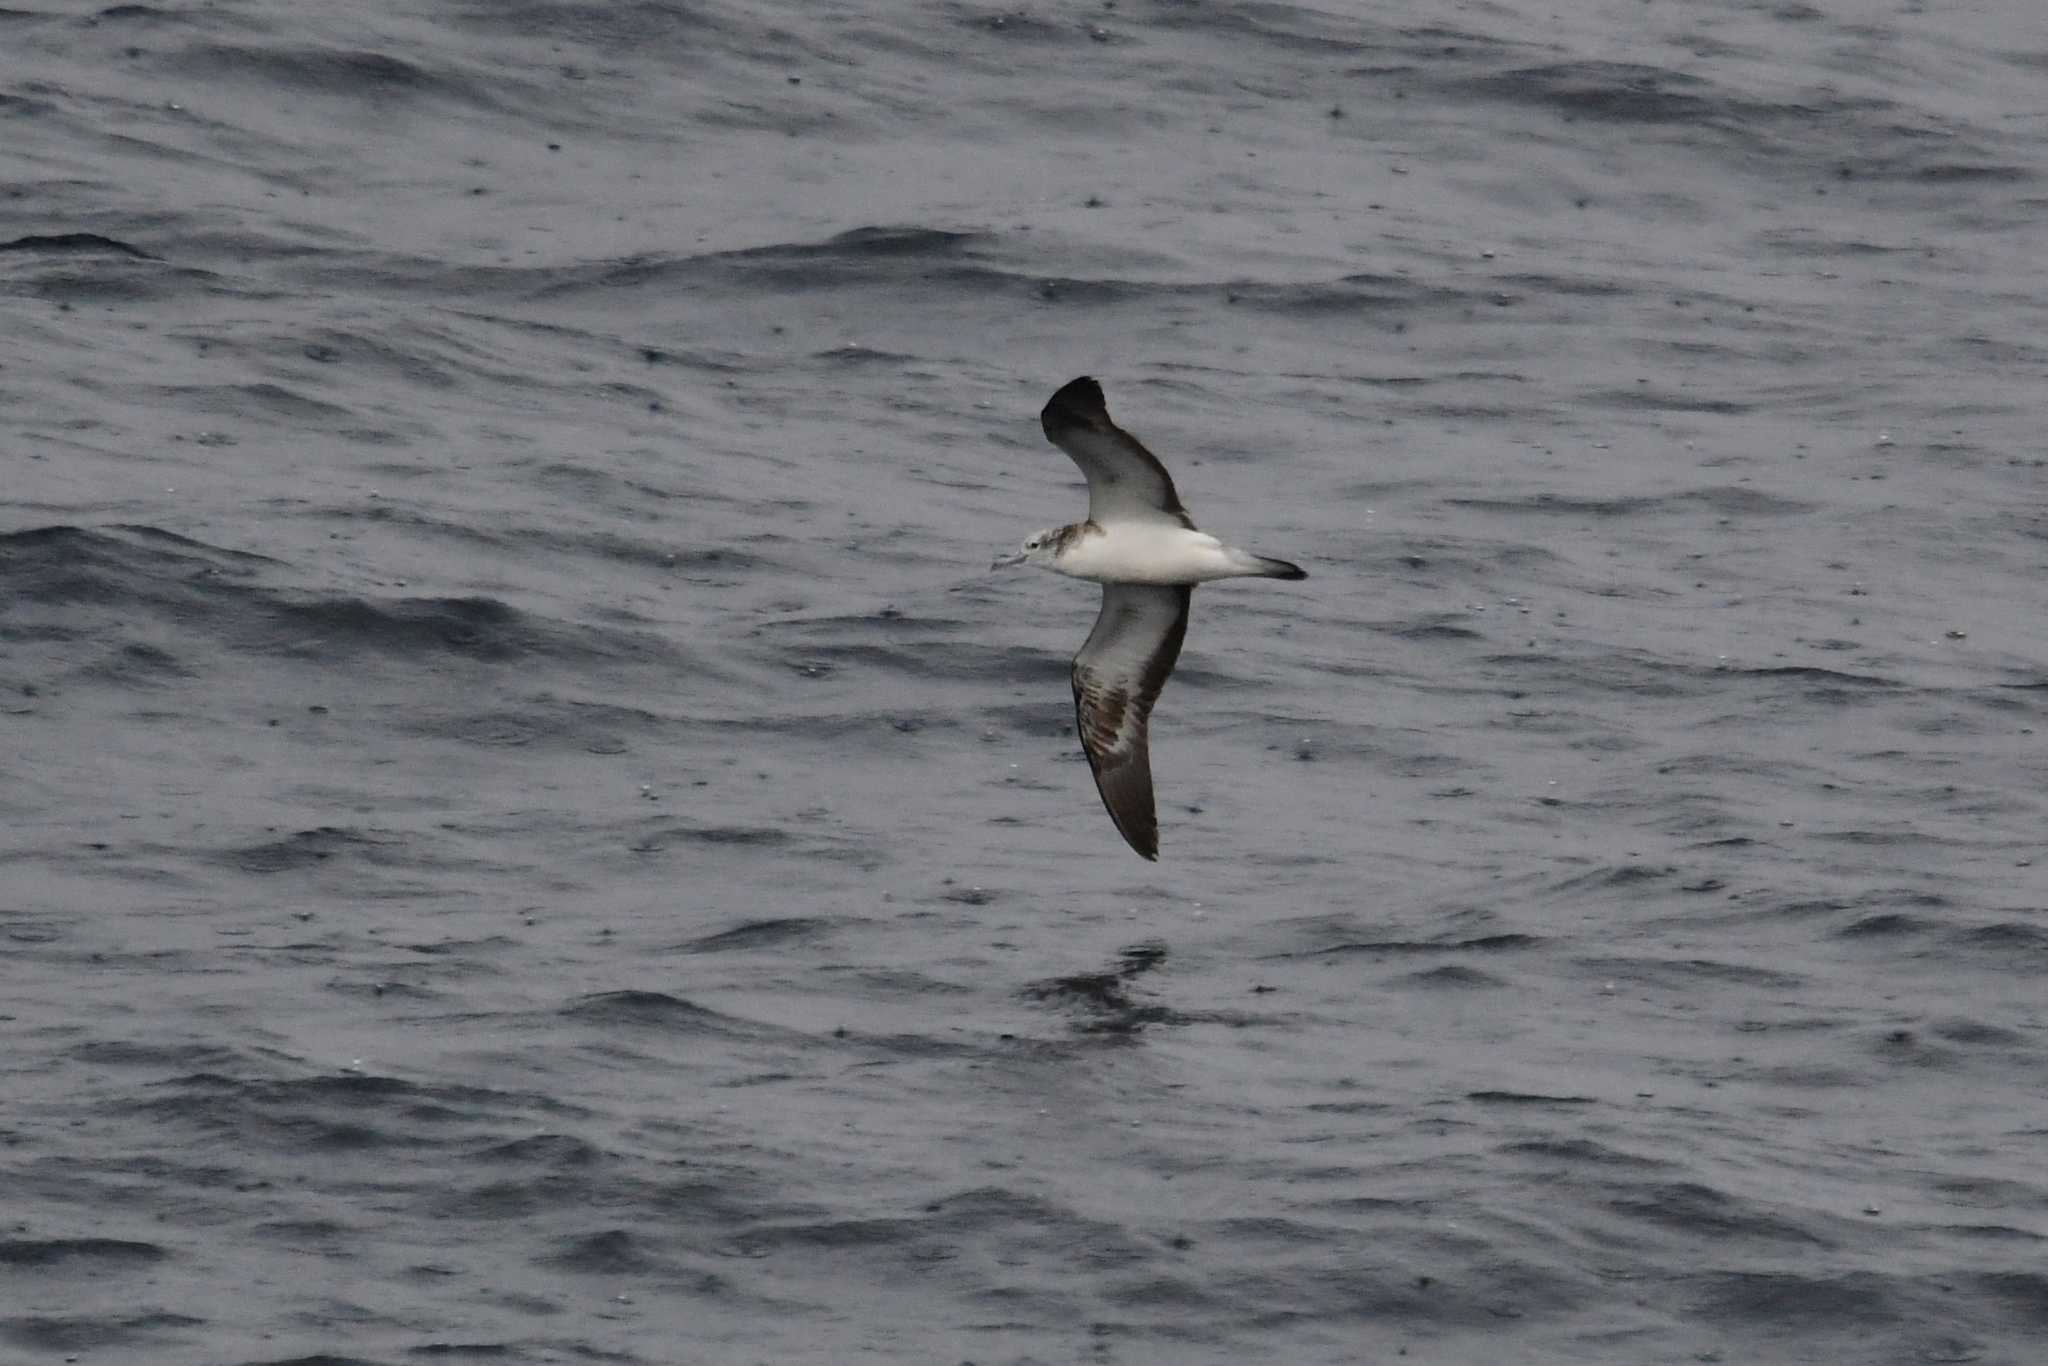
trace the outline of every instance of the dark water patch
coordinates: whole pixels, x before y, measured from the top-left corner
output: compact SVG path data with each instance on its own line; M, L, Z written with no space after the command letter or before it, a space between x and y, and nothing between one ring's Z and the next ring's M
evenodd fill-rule
M642 1274L674 1270L673 1262L656 1254L647 1246L647 1240L628 1230L615 1228L595 1233L557 1239L555 1251L539 1259L541 1265L570 1273L611 1275Z
M681 56L702 60L705 42L726 29L705 5L669 3L664 0L623 0L619 3L592 3L588 0L511 0L452 8L449 17L460 26L492 36L548 39L572 50L587 47L627 54ZM757 27L746 30L755 37L766 37Z
M1469 308L1474 298L1466 292L1401 277L1350 274L1330 281L1277 283L1242 279L1170 280L1078 275L1030 268L1029 262L1003 263L996 254L1011 247L986 234L911 227L857 229L817 243L788 243L688 256L644 255L533 274L505 268L480 281L474 268L452 275L424 263L409 269L419 286L473 294L482 289L550 300L600 291L632 290L641 294L715 289L808 296L831 290L870 291L881 286L978 298L1093 308L1200 303L1310 321L1331 316L1433 308L1440 311ZM916 358L878 354L875 358L901 365ZM835 362L845 358L836 347L816 355ZM863 348L855 347L853 360L870 359ZM407 272L405 265L391 263L386 273Z
M558 1012L560 1018L590 1025L656 1030L664 1033L720 1036L757 1035L761 1027L665 993L645 990L620 990L590 994L579 998Z
M0 244L0 253L17 252L43 254L64 254L105 251L144 260L157 260L161 259L128 243L93 232L68 232L52 234L29 234Z
M1587 405L1627 411L1667 412L1725 415L1737 415L1753 411L1759 406L1756 402L1713 397L1640 385L1587 391L1580 396Z
M1077 1026L1085 1032L1132 1033L1149 1024L1186 1023L1189 1018L1163 1006L1135 999L1130 992L1132 982L1166 962L1168 952L1164 944L1154 942L1130 946L1121 951L1114 966L1102 972L1073 974L1045 979L1025 985L1020 994L1027 1000L1056 1003L1080 1014L1084 1021Z
M1797 990L1808 984L1805 976L1752 965L1704 959L1668 959L1608 957L1588 957L1578 960L1579 966L1591 972L1637 984L1679 989L1702 984L1729 984L1785 991Z
M891 709L887 711L826 712L810 711L752 715L693 724L690 730L697 735L744 737L755 743L768 736L851 744L901 754L914 742L909 738L927 734L957 734L970 728L967 719L911 714ZM1037 738L1072 737L1072 705L1045 702L977 712L981 729L992 721L1004 721L1014 733ZM821 661L809 660L791 666L793 672L807 679L828 675L831 669Z
M1844 939L1882 939L1926 934L1942 928L1940 920L1906 911L1885 910L1863 914L1833 930L1833 937ZM1853 903L1816 902L1793 904L1782 909L1781 914L1800 915L1811 911L1832 912L1849 909ZM1944 911L1950 909L1946 898L1936 898L1937 908Z
M793 845L797 841L790 832L772 827L686 824L664 819L636 836L629 846L635 853L658 853L677 843L719 846L740 849L780 849Z
M1746 1034L1763 1034L1788 1035L1829 1033L1843 1028L1846 1020L1816 1016L1794 1016L1768 1019L1746 1018L1737 1022L1733 1027L1738 1032Z
M1499 952L1529 949L1543 941L1537 936L1514 932L1453 940L1386 940L1348 941L1316 949L1269 955L1278 958L1336 956L1362 953L1403 955L1466 952Z
M378 373L428 390L441 391L456 389L460 382L453 368L429 358L422 345L401 346L394 340L333 329L317 329L299 337L279 336L264 339L266 348L278 352L294 348L301 356L320 365L340 367L358 374ZM466 369L492 379L516 379L511 373L498 371L481 372L473 364Z
M1968 1282L1979 1296L1993 1305L2014 1321L2035 1329L2048 1327L2048 1275L2037 1270L1981 1272L1968 1278Z
M676 951L693 954L747 951L777 950L794 945L815 945L832 931L833 922L823 917L782 917L753 921L692 939L679 946Z
M1667 1160L1648 1158L1616 1149L1589 1139L1537 1139L1516 1141L1501 1145L1500 1152L1526 1157L1585 1166L1597 1169L1649 1169L1670 1167L1674 1164Z
M974 994L979 988L930 974L902 968L822 965L819 970L846 984L865 998L880 999L898 998L906 999L938 995L956 996ZM922 1049L929 1043L923 1036L912 1036L907 1040L886 1036L859 1036L849 1033L848 1037L864 1038L895 1050L911 1043Z
M1374 1100L1347 1100L1347 1101L1313 1102L1304 1107L1308 1113L1342 1115L1386 1115L1394 1113L1397 1107L1390 1102Z
M943 1249L931 1242L920 1220L903 1218L858 1219L813 1221L791 1224L758 1226L737 1234L728 1245L732 1252L745 1256L758 1256L804 1249L858 1250L879 1254L891 1253L926 1263L943 1257Z
M2039 178L2040 173L2031 167L2016 164L1978 161L1968 162L1933 160L1908 155L1853 163L1851 178L1891 179L1938 186L1991 184L2004 185L2027 183Z
M1637 287L1629 283L1606 277L1567 276L1529 273L1506 273L1492 277L1498 285L1541 294L1554 294L1574 297L1611 298L1631 296L1639 292ZM1527 381L1520 375L1501 376L1478 372L1467 372L1467 378L1511 378L1519 382Z
M883 1057L903 1060L962 1059L977 1063L989 1057L989 1049L983 1040L954 1041L917 1033L866 1033L841 1027L832 1031L833 1040L843 1042L865 1057ZM932 990L955 996L973 994L972 987L940 986ZM1002 1041L1006 1051L1013 1038L1006 1036Z
M1242 1272L1219 1279L1231 1299L1248 1307L1253 1322L1271 1326L1299 1319L1332 1323L1366 1323L1402 1326L1413 1332L1460 1331L1497 1339L1510 1330L1504 1326L1568 1314L1585 1303L1594 1289L1590 1281L1572 1276L1557 1266L1521 1261L1504 1254L1488 1260L1484 1275L1465 1279L1419 1274L1390 1248L1312 1267L1282 1266ZM1372 1360L1347 1354L1327 1360Z
M709 851L771 859L814 859L870 871L883 865L887 855L870 840L835 830L828 818L804 816L794 828L691 822L662 818L636 822L624 848L637 858L685 858Z
M324 427L357 422L359 417L350 408L321 400L284 385L266 380L241 384L177 385L156 386L158 396L192 412L259 422L271 421Z
M665 540L641 538L617 529L574 529L532 522L451 520L387 499L356 506L317 508L312 515L332 521L400 528L407 534L446 540L526 558L542 551L587 558L606 563L672 573L684 578L734 581L747 574L783 568L780 561L757 550L727 543L679 547ZM575 497L609 505L642 504L665 495L652 487L579 473Z
M161 1246L151 1243L117 1239L88 1237L82 1238L24 1239L0 1239L0 1271L23 1269L36 1270L60 1265L90 1274L127 1270L164 1261L170 1254Z
M1897 122L1896 107L1885 100L1845 96L1816 90L1798 101L1761 98L1720 85L1702 75L1637 64L1595 60L1557 62L1443 82L1446 94L1548 111L1565 124L1592 123L1646 130L1695 156L1720 149L1745 171L1777 167L1811 174L1823 165L1840 180L1859 178L1866 163L1879 175L1897 177L1934 165L1975 163L1940 159L1922 145L1926 132ZM1955 158L1958 129L1949 127L1942 139L1950 158ZM1854 167L1845 166L1839 149L1858 148Z
M656 633L550 621L489 597L378 600L353 596L277 599L269 604L264 620L250 625L243 639L265 651L286 657L336 663L367 654L427 660L441 655L496 664L520 660L550 660L573 663L674 660L672 647Z
M197 676L196 672L178 661L171 653L157 646L141 642L129 642L78 668L75 676L82 681L101 683L126 688L146 688L182 682Z
M850 343L813 353L811 359L824 361L834 365L848 367L866 366L899 367L908 365L920 359L909 354L879 350L854 343Z
M2021 1210L2048 1210L2048 1187L1988 1176L1952 1176L1933 1179L1928 1184L1928 1190L1945 1203L1969 1207L2004 1211Z
M268 874L302 870L316 867L340 856L351 855L360 856L373 863L388 864L397 861L386 851L399 846L399 842L355 830L335 827L322 827L296 832L283 838L220 851L213 857L245 872Z
M1465 1099L1478 1104L1514 1106L1587 1106L1600 1104L1595 1097L1530 1093L1490 1089L1467 1092Z
M193 593L218 586L215 580L237 581L250 578L267 559L209 546L150 527L122 527L98 532L73 526L51 526L0 534L0 587L7 592L0 608L28 603L56 606L97 605L116 606L135 601L167 606L188 606Z
M1853 690L1893 690L1906 686L1896 680L1874 675L1852 673L1815 666L1770 666L1723 671L1740 676L1771 680L1779 680L1820 687L1830 696Z
M1800 1225L1797 1221L1764 1210L1712 1187L1692 1182L1676 1182L1634 1189L1627 1196L1608 1200L1608 1208L1626 1217L1662 1226L1691 1238L1760 1240L1818 1247L1834 1247L1836 1242Z
M486 85L443 71L431 71L414 62L382 52L307 46L262 47L243 44L209 43L186 46L163 59L168 68L223 86L243 81L268 86L296 97L323 97L361 101L382 108L390 104L432 98L457 101L482 108L498 108L501 102Z
M595 1187L587 1174L579 1172L549 1172L530 1179L497 1181L468 1186L454 1180L436 1187L427 1201L426 1217L480 1222L529 1221L548 1215L587 1215L603 1188Z
M1398 41L1396 33L1353 12L1324 13L1307 6L1264 3L1232 6L1165 6L1146 14L1146 26L1212 37L1233 55L1233 61L1251 62L1251 54L1267 49L1280 53L1325 57L1355 56L1381 53L1388 44ZM1441 44L1424 39L1417 47L1442 54Z
M525 702L518 710L499 708L435 713L407 718L394 728L402 733L494 748L546 747L607 755L630 753L632 745L616 726L622 718L644 737L661 730L664 722L648 713L621 718L621 709L597 704L585 704L544 697Z
M23 119L45 118L56 111L52 102L23 95L0 93L0 117ZM0 10L0 21L12 17L26 17L20 11Z
M1739 106L1704 79L1660 68L1608 61L1582 61L1546 64L1460 80L1457 84L1469 93L1491 100L1549 109L1569 117L1640 124L1674 124L1697 127L1738 117Z
M1906 1279L1872 1272L1852 1272L1833 1277L1785 1272L1719 1271L1688 1278L1695 1300L1695 1312L1705 1319L1724 1323L1732 1330L1755 1331L1772 1326L1800 1334L1896 1324L1927 1309Z
M1676 866L1638 863L1630 863L1602 868L1558 881L1543 891L1545 898L1571 900L1615 892L1634 893L1642 889L1664 884L1681 875L1682 870Z
M2038 969L2048 951L2048 925L2026 921L2001 921L1952 932L1944 937L1946 942L1962 949L1998 954L2009 966Z
M734 1228L765 1219L819 1218L824 1212L819 1206L789 1199L790 1192L755 1166L707 1166L693 1161L691 1174L679 1180L633 1183L631 1189L634 1206L668 1225L687 1228Z
M186 1042L161 1044L135 1040L98 1040L81 1044L69 1050L67 1056L86 1065L108 1067L169 1067L199 1070L223 1071L240 1063L242 1054L224 1046Z
M1830 844L1864 848L1902 850L1910 848L1942 849L1960 846L1965 842L1958 838L1931 834L1901 824L1885 829L1867 829L1859 828L1817 831L1809 834L1806 838ZM2025 804L2014 802L2011 809L2027 809Z
M1153 287L1156 292L1196 297L1289 318L1313 321L1327 317L1400 311L1403 315L1424 308L1444 309L1470 306L1472 295L1441 286L1426 286L1413 281L1374 276L1347 276L1335 281L1277 284L1242 281Z
M2029 1041L2026 1035L2005 1027L1965 1018L1949 1018L1928 1026L1928 1032L1943 1040L1962 1045L2006 1049L2016 1049L2026 1046Z
M1429 990L1462 990L1499 988L1508 985L1503 979L1475 968L1457 964L1449 964L1397 977L1390 985L1411 987Z
M150 1085L146 1098L127 1103L124 1108L167 1122L191 1125L230 1141L281 1152L316 1150L333 1154L448 1148L463 1141L466 1126L527 1119L534 1114L581 1114L576 1108L535 1095L459 1085L425 1085L362 1073L344 1073L275 1080L244 1080L212 1073L197 1073Z
M1605 691L1643 699L1678 699L1698 696L1720 670L1701 664L1674 662L1634 651L1610 650L1597 654L1555 653L1533 648L1516 653L1489 653L1480 659L1488 672L1481 674L1511 701L1522 702L1527 698L1562 699L1581 705L1588 691ZM1555 713L1523 705L1511 716L1519 730L1550 723L1558 733L1584 734L1587 716L1576 709Z
M1756 238L1760 244L1782 255L1801 258L1833 258L1884 257L1905 253L1920 253L1927 249L1918 245L1886 245L1853 238L1843 238L1823 235L1820 230L1808 227L1768 230Z
M651 255L595 264L575 271L556 270L532 282L536 298L550 298L591 289L648 290L720 280L795 292L915 279L929 284L1019 284L1022 279L983 265L971 264L978 250L990 242L985 234L903 226L857 228L816 243L785 243L691 256Z
M256 1226L254 1232L259 1238L298 1250L316 1251L331 1254L343 1254L347 1245L361 1235L361 1230L335 1220L309 1218L267 1221Z
M988 10L961 8L950 17L957 27L998 36L1005 40L1045 45L1054 44L1073 44L1087 39L1087 30L1076 24L1049 21L1019 9Z
M1484 639L1484 634L1477 629L1460 623L1467 619L1461 614L1437 613L1423 619L1369 624L1368 629L1400 639L1422 642L1464 642Z
M860 643L820 644L807 648L802 658L791 663L792 668L830 671L838 668L857 669L865 677L895 675L924 680L1002 680L1030 682L1035 675L1046 677L1065 676L1069 665L1063 655L1022 646L1002 646L962 641L933 641L915 646L889 646Z
M1088 1217L1054 1201L997 1187L976 1187L938 1198L921 1206L914 1215L860 1219L805 1219L758 1225L740 1232L732 1241L733 1250L752 1256L805 1249L862 1249L887 1259L893 1266L900 1258L921 1269L948 1260L961 1241L1003 1245L1016 1257L1051 1258L1089 1274L1110 1271L1152 1260L1158 1248L1116 1223Z
M520 1350L511 1344L472 1342L465 1343L445 1342L430 1342L407 1348L408 1357L432 1360L475 1360L492 1361L511 1357Z
M127 1315L85 1316L54 1316L32 1315L0 1317L0 1340L30 1351L45 1353L85 1353L101 1350L157 1344L167 1346L182 1339L176 1330L204 1327L206 1320L168 1311L155 1311Z
M105 7L80 22L87 27L98 27L104 25L132 25L147 27L170 24L186 24L191 22L191 15L150 5L135 3L124 3Z
M1169 1311L1177 1315L1195 1314L1215 1311L1216 1305L1205 1283L1191 1278L1147 1274L1128 1280L1107 1282L1100 1292L1106 1302L1128 1309L1144 1311Z
M559 1169L577 1169L595 1166L608 1159L603 1150L573 1135L547 1133L494 1144L467 1155L467 1162L535 1165Z
M1948 1224L1937 1226L1941 1232L1976 1241L1991 1243L2010 1243L2025 1246L2048 1243L2048 1235L2037 1232L1999 1224Z
M1740 486L1712 486L1663 494L1605 498L1542 493L1518 497L1458 497L1445 499L1446 504L1489 511L1605 518L1619 518L1703 510L1723 516L1790 516L1813 512L1817 505Z

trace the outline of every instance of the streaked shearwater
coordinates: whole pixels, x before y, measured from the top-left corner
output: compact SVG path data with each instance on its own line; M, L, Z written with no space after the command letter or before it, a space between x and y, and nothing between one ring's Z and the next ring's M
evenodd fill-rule
M991 568L1027 563L1103 584L1102 606L1095 625L1071 666L1078 732L1104 803L1119 832L1140 856L1157 861L1158 835L1147 739L1148 717L1182 650L1194 585L1211 580L1243 576L1301 580L1308 576L1298 565L1232 547L1196 529L1165 468L1140 442L1112 422L1098 381L1084 375L1059 389L1040 414L1046 437L1076 461L1088 483L1089 507L1085 521L1033 533L1017 552L998 558Z

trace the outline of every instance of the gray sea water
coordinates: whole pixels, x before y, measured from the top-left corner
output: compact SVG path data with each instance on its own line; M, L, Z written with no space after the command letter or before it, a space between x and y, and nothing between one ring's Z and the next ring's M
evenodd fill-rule
M618 3L10 3L0 20L0 1357L12 1363L348 1363L1993 1363L2032 1366L2048 1336L2048 640L2048 26L2033 0L1508 0ZM1081 514L1079 476L1037 430L1044 397L1084 372L1168 465L1204 527L1310 569L1309 581L1207 586L1152 729L1163 860L1132 856L1101 811L1072 732L1066 668L1098 605L1088 585L984 566L1030 530Z

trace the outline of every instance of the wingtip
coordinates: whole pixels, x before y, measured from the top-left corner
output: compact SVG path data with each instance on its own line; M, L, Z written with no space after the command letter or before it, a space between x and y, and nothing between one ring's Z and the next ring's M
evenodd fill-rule
M1094 378L1085 375L1073 379L1056 391L1046 404L1041 413L1042 424L1049 435L1054 431L1075 426L1087 426L1109 421L1103 389Z
M1156 863L1159 857L1158 828L1155 810L1152 804L1148 774L1144 783L1143 805L1120 811L1108 791L1102 791L1100 781L1097 788L1102 794L1113 823L1130 848L1144 859ZM1123 800L1124 794L1118 793L1118 800Z

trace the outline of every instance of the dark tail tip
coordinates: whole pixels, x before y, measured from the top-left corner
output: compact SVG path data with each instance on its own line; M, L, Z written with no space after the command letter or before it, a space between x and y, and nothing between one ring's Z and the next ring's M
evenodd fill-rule
M1302 580L1308 577L1307 572L1299 566L1287 561L1266 557L1260 557L1260 565L1264 576L1285 580Z

